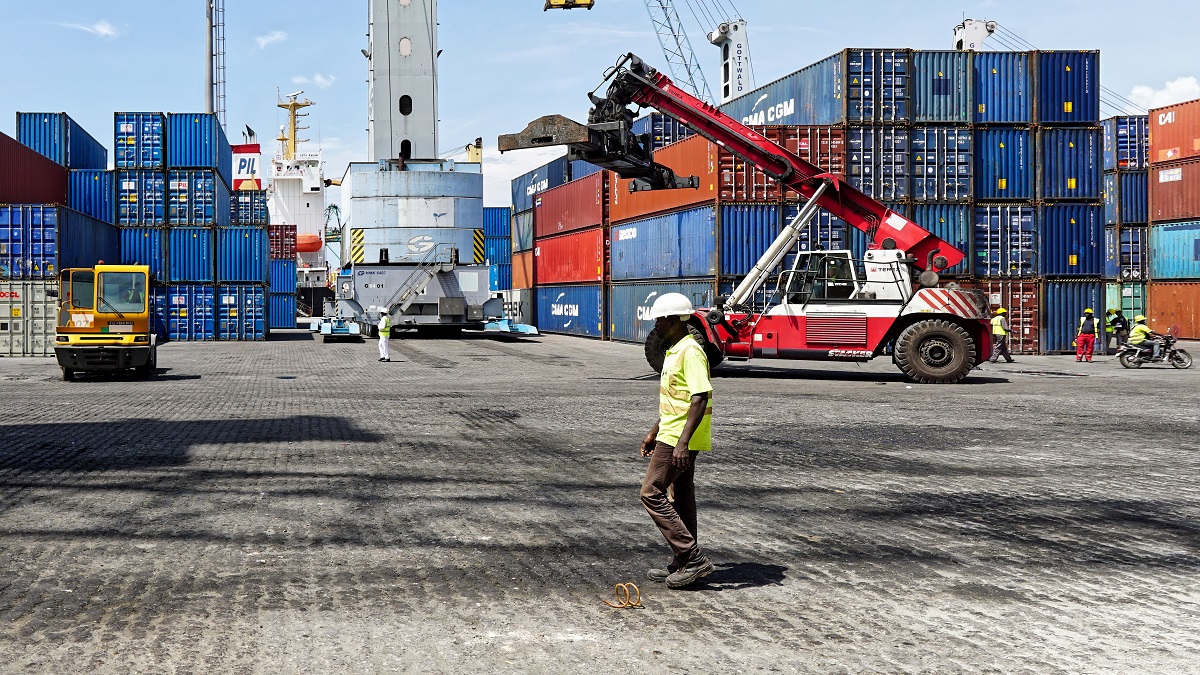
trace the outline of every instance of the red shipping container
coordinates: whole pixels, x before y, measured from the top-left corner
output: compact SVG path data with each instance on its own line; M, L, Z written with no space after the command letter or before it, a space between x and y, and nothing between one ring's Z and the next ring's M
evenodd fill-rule
M609 171L600 171L596 173L548 190L535 196L535 212L534 216L535 236L541 238L602 225L606 219L607 196L606 188Z
M1168 332L1182 339L1200 339L1200 282L1149 282L1147 289L1147 311L1149 328L1158 332Z
M1151 165L1195 157L1200 157L1200 99L1149 110L1149 148Z
M661 148L653 154L655 161L671 168L680 176L698 176L700 189L669 189L629 193L629 186L632 181L612 176L609 182L609 217L613 223L636 219L659 213L664 213L717 200L717 147L704 137L696 135Z
M512 282L514 290L527 289L533 288L535 284L533 250L513 254L512 259Z
M1149 217L1151 222L1164 222L1200 219L1200 158L1155 165L1149 170Z
M757 126L752 128L770 140L782 146L794 155L831 173L844 174L846 153L845 130L826 126ZM718 154L719 180L719 196L722 201L759 202L802 199L799 194L785 187L756 168L721 148Z
M542 239L535 242L534 255L534 271L538 285L596 282L603 281L605 234L604 228L598 228Z
M293 225L268 225L268 232L270 251L270 258L276 260L285 260L294 259L297 254L297 227Z
M66 204L68 176L67 169L8 136L0 132L0 204Z
M983 290L988 296L991 311L1001 307L1006 308L1010 326L1009 349L1013 354L1037 354L1040 348L1040 315L1041 293L1040 282L1032 280L978 280L957 282L962 288Z

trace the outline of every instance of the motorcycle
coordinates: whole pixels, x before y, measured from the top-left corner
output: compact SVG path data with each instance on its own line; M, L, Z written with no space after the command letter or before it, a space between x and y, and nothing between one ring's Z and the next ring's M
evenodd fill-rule
M1177 369L1191 368L1192 358L1186 350L1174 348L1177 340L1173 335L1164 335L1158 358L1152 357L1152 347L1128 344L1122 344L1117 354L1117 358L1124 368L1139 368L1142 364L1163 363L1169 363Z

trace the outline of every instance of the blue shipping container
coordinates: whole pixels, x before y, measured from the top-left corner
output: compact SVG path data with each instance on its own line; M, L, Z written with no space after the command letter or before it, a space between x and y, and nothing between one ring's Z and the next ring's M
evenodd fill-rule
M795 251L824 250L848 250L848 226L843 220L834 216L824 209L819 209L814 217L806 224L802 226L800 237L795 247ZM803 203L785 203L782 207L781 228L787 226L798 216ZM791 267L791 259L789 255L783 262L785 267Z
M982 128L976 130L974 146L975 158L975 198L981 200L1032 200L1034 196L1034 156L1033 139L1029 129L1015 128Z
M512 286L512 263L506 264L495 264L491 265L490 276L490 290L497 291L510 290Z
M984 277L1007 278L1027 278L1036 277L1038 273L1038 233L1036 213L1033 207L1022 205L998 204L980 204L975 207L973 227L973 274Z
M214 282L215 260L215 231L209 228L199 227L180 227L168 229L168 267L167 281L183 283L193 282L198 283L210 283Z
M533 223L534 212L531 210L515 214L512 219L512 229L511 233L512 241L512 252L515 253L525 251L532 250L534 237L534 221Z
M973 120L972 106L973 100L970 64L971 53L963 51L913 51L912 56L914 122L946 122L967 124Z
M970 243L972 219L972 207L967 204L940 204L925 203L912 205L910 219L916 223L956 248L966 256L963 262L942 272L949 275L966 275L971 273L969 265L971 258Z
M268 331L267 318L267 292L261 285L223 285L216 288L215 299L216 339L242 341L265 340Z
M1105 269L1104 274L1106 278L1130 281L1141 281L1148 278L1146 251L1149 243L1149 232L1147 227L1119 228L1114 226L1105 228Z
M712 307L714 303L715 284L713 279L690 281L670 281L611 285L608 292L609 336L614 341L644 343L649 333L653 330L655 321L650 318L650 309L655 299L664 293L680 293L688 297L696 308Z
M850 250L855 260L864 260L866 251L870 248L870 241L866 232L855 228L848 228L847 233L848 246L839 247ZM895 213L909 218L909 208L907 204L884 202L886 207ZM786 261L786 266L790 268L792 263L790 257ZM823 214L825 210L820 210L818 214ZM844 224L840 219L836 222Z
M1048 200L1100 200L1103 195L1101 162L1102 148L1102 135L1099 128L1056 127L1040 129L1038 133L1038 167L1039 181L1038 198Z
M157 171L134 170L136 171L116 171L116 179L117 224L123 226L133 226L150 227L166 225L166 189L165 174Z
M709 205L631 222L611 228L611 280L623 280L700 277L716 275L716 226L714 208Z
M912 73L910 50L862 49L848 49L843 52L846 60L845 70L846 76L846 122L900 123L911 120L910 86Z
M69 169L87 169L102 170L107 169L107 149L65 113L38 113L16 112L16 136L18 141L42 155Z
M266 190L239 190L231 194L231 213L230 224L243 225L253 225L260 226L269 224L268 196Z
M165 168L165 138L166 116L160 113L117 112L114 116L114 144L115 166L119 169L146 169L161 170Z
M719 275L746 275L781 231L781 208L779 204L724 204L719 209L720 253Z
M533 209L535 196L540 193L563 184L567 182L569 173L568 162L565 155L512 180L511 187L513 212L520 212Z
M297 264L295 260L278 260L272 259L269 263L269 285L271 294L288 293L295 294L297 283Z
M568 171L570 180L577 180L594 174L604 170L600 167L584 160L573 160L569 162Z
M905 199L909 196L911 187L911 160L910 129L886 126L882 127L851 127L847 133L847 148L846 171L850 182L863 193L880 201L889 201Z
M485 253L485 259L492 264L511 264L512 256L512 243L508 235L503 236L486 236L484 241Z
M232 181L232 151L228 140L215 114L203 113L169 113L167 119L167 168L172 169L206 169L215 170L225 185L230 185Z
M170 340L190 341L213 340L215 336L214 305L215 298L214 286L207 284L168 285L166 295L166 313L167 335Z
M535 289L537 326L540 331L548 333L558 333L599 338L604 337L604 322L601 286L597 285L543 286Z
M1200 279L1200 221L1187 222L1159 225L1151 225L1149 230L1150 268L1150 278L1157 280L1170 279Z
M1105 220L1106 224L1138 225L1147 223L1149 214L1148 197L1149 187L1148 171L1123 171L1104 173L1104 190Z
M167 279L167 231L160 228L149 228L133 227L120 229L120 238L121 248L119 260L121 264L133 264L148 265L156 279L163 280Z
M508 239L511 232L511 225L512 209L509 207L484 207L483 214L483 228L485 237L501 237Z
M178 225L200 225L224 227L230 225L231 209L230 202L231 198L229 189L214 171L205 169L193 170L171 169L167 174L167 201L168 223L173 226Z
M168 315L167 290L165 286L158 285L152 288L150 295L151 305L149 314L150 314L151 331L159 338L163 340L167 339L167 325Z
M267 229L263 227L238 227L219 228L216 232L216 281L222 283L232 282L265 284L268 280L268 273L270 261Z
M974 184L973 133L968 127L931 126L914 128L911 133L910 145L913 165L911 195L916 201L965 201L972 197Z
M656 150L694 134L692 130L677 120L662 113L651 112L635 120L631 128L631 133L639 135L650 134L650 149ZM572 166L572 181L589 174L574 175L574 166Z
M1099 51L1038 51L1037 55L1038 89L1037 121L1042 124L1096 124L1099 120L1100 99L1099 80Z
M1105 302L1105 283L1099 279L1078 279L1074 280L1047 280L1043 285L1041 302L1044 318L1042 323L1041 350L1050 353L1059 352L1074 353L1076 348L1070 344L1075 340L1084 309L1093 308L1099 317L1103 317Z
M841 72L842 64L840 56L835 56L757 88L749 93L734 99L719 107L722 112L747 125L778 125L819 124L818 119L835 119L841 116ZM804 86L804 96L798 96L798 89Z
M1104 145L1103 167L1105 171L1124 170L1140 170L1149 168L1149 119L1145 114L1135 116L1120 116L1107 119L1102 122Z
M118 260L120 249L119 231L113 225L58 205L0 205L0 277L14 280L35 279L55 279L61 269L76 267L90 267L101 261L112 262Z
M1099 205L1066 203L1043 206L1039 211L1039 253L1041 274L1045 276L1077 276L1102 277L1104 264L1103 237L1103 207Z
M982 124L1028 124L1033 122L1033 110L1034 90L1031 63L1031 54L1027 52L993 52L979 51L974 53L974 122Z
M71 170L68 175L68 207L107 223L116 223L114 172L105 170Z
M293 293L271 293L268 299L269 329L293 329L297 327L297 296Z

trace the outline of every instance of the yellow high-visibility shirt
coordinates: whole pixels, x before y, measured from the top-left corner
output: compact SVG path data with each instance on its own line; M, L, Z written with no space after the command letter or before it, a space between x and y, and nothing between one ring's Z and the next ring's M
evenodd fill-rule
M708 361L703 349L693 336L687 335L667 351L660 379L660 417L657 441L673 447L678 444L686 423L691 400L694 395L713 391L709 375ZM707 451L712 449L711 419L712 415L712 399L710 395L704 417L689 441L689 450Z
M1002 315L997 315L991 319L992 331L993 334L1003 336L1009 334L1004 325L1005 321L1005 317Z
M1152 331L1144 324L1136 324L1131 330L1128 342L1135 345L1143 343L1149 336Z

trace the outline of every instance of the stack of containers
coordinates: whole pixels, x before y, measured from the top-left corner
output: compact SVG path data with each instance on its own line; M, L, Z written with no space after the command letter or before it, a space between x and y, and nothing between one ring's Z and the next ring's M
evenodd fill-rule
M268 311L268 328L273 329L295 328L297 324L297 229L295 225L282 225L268 224L266 228L270 261ZM239 207L235 218L239 224L251 217L260 222L268 222L266 211L266 196L264 191L236 191L233 196L234 203L247 202L248 207L245 211ZM261 203L262 211L257 210L259 199L256 194L263 192Z
M1151 328L1161 332L1169 331L1182 338L1200 339L1200 99L1149 111L1149 142L1150 156L1149 189L1150 224L1149 231L1149 277L1147 305Z
M1102 123L1104 143L1103 166L1104 172L1106 309L1121 309L1128 320L1146 311L1145 298L1147 270L1148 219L1149 118L1142 115L1109 118Z
M536 197L541 193L564 184L572 180L586 177L600 171L599 167L583 161L570 161L564 155L516 178L511 183L512 211L510 232L512 275L511 289L516 290L531 290L534 286L533 242L534 238L534 210Z
M598 338L604 338L604 288L607 246L608 200L607 195L609 171L598 171L537 194L534 200L533 274L536 281L534 304L536 308L536 324L540 331Z
M53 356L57 301L55 292L59 270L71 267L89 267L101 262L116 262L119 250L119 235L111 223L70 208L70 174L76 171L102 174L107 162L107 151L65 113L17 113L16 140L0 133L0 356ZM80 180L86 191L94 191L93 185Z
M508 207L484 207L483 222L485 253L485 259L491 268L490 287L491 291L508 291L512 289L512 250L511 231L512 209Z

